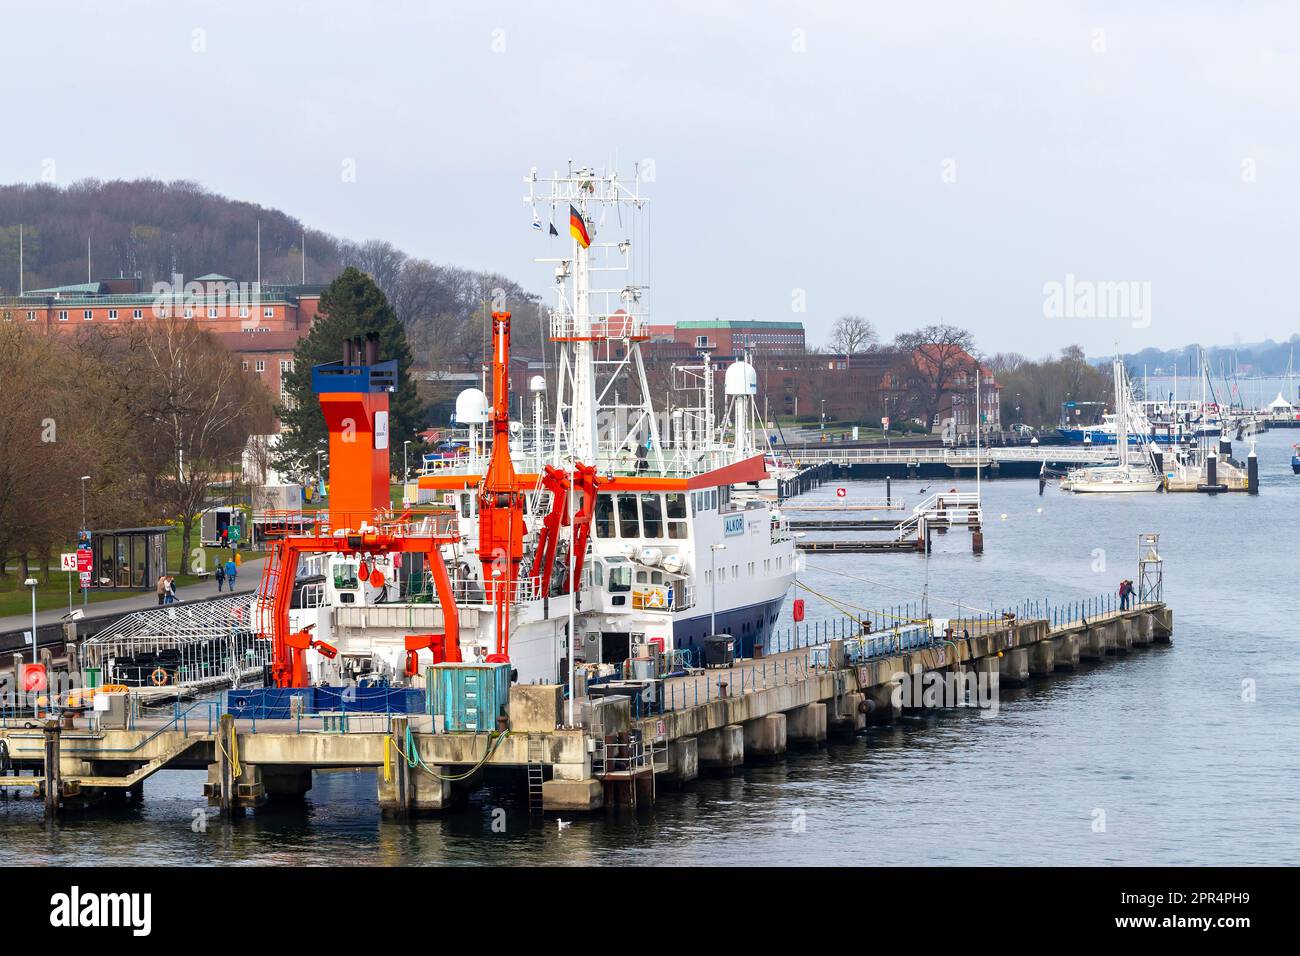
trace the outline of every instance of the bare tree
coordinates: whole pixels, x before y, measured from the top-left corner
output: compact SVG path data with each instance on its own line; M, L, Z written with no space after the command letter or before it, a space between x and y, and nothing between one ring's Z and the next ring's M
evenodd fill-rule
M915 410L921 412L928 429L941 410L943 398L961 376L970 372L975 364L971 354L974 348L974 339L969 331L948 324L936 324L897 336L894 347L911 354L913 369L909 398Z
M152 499L181 523L183 555L190 555L192 525L206 503L210 484L219 476L232 470L253 431L267 428L271 415L271 397L262 384L242 369L239 359L191 321L167 320L133 331L131 411L138 430L136 453L141 474L145 475Z
M832 329L829 343L833 349L848 356L864 351L877 343L878 337L875 328L869 320L857 315L845 315L837 319Z

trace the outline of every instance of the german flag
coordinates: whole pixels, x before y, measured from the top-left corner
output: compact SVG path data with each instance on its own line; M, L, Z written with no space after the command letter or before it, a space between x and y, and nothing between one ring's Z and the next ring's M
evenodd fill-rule
M581 214L574 205L570 205L570 231L572 236L579 244L584 249L590 246L591 240L584 220Z

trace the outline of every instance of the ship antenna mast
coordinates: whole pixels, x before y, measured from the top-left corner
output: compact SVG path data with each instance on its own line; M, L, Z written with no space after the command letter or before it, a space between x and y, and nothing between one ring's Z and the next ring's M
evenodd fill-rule
M637 223L647 213L647 200L640 195L636 178L629 186L615 174L569 163L566 172L540 178L535 169L524 179L529 189L523 201L533 209L545 203L569 223L568 255L534 260L554 264L556 305L551 314L551 340L559 345L556 379L554 464L580 462L611 472L622 456L631 459L645 438L655 468L662 474L665 470L662 445L640 349L648 316L648 285L639 281L633 267L636 250L631 235L607 238L597 231L625 228L635 235ZM636 376L637 403L619 405L616 382L623 372ZM625 274L625 282L593 285L594 274Z

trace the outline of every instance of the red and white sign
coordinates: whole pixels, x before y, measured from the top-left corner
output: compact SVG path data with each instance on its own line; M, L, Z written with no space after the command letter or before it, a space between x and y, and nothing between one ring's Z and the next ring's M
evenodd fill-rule
M61 570L68 572L78 571L78 552L69 552L67 553L61 553L60 557L61 563Z
M92 569L92 554L90 550L86 549L79 549L77 552L77 570L88 575Z
M881 418L883 429L887 431L890 427L890 419L887 415Z
M846 497L847 493L847 489L843 487L836 488L836 495L838 498L842 498Z
M79 574L81 588L89 588L91 583L91 571L84 571Z
M45 691L47 687L46 674L44 666L40 664L30 663L23 665L23 687L26 692L34 692Z

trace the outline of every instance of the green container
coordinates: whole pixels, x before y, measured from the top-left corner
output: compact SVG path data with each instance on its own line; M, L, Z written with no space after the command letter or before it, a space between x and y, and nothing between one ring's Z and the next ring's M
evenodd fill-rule
M436 698L434 713L444 717L444 731L450 733L462 732L481 733L495 731L498 717L503 714L508 703L511 666L507 663L443 663L434 666L434 685L431 697Z

